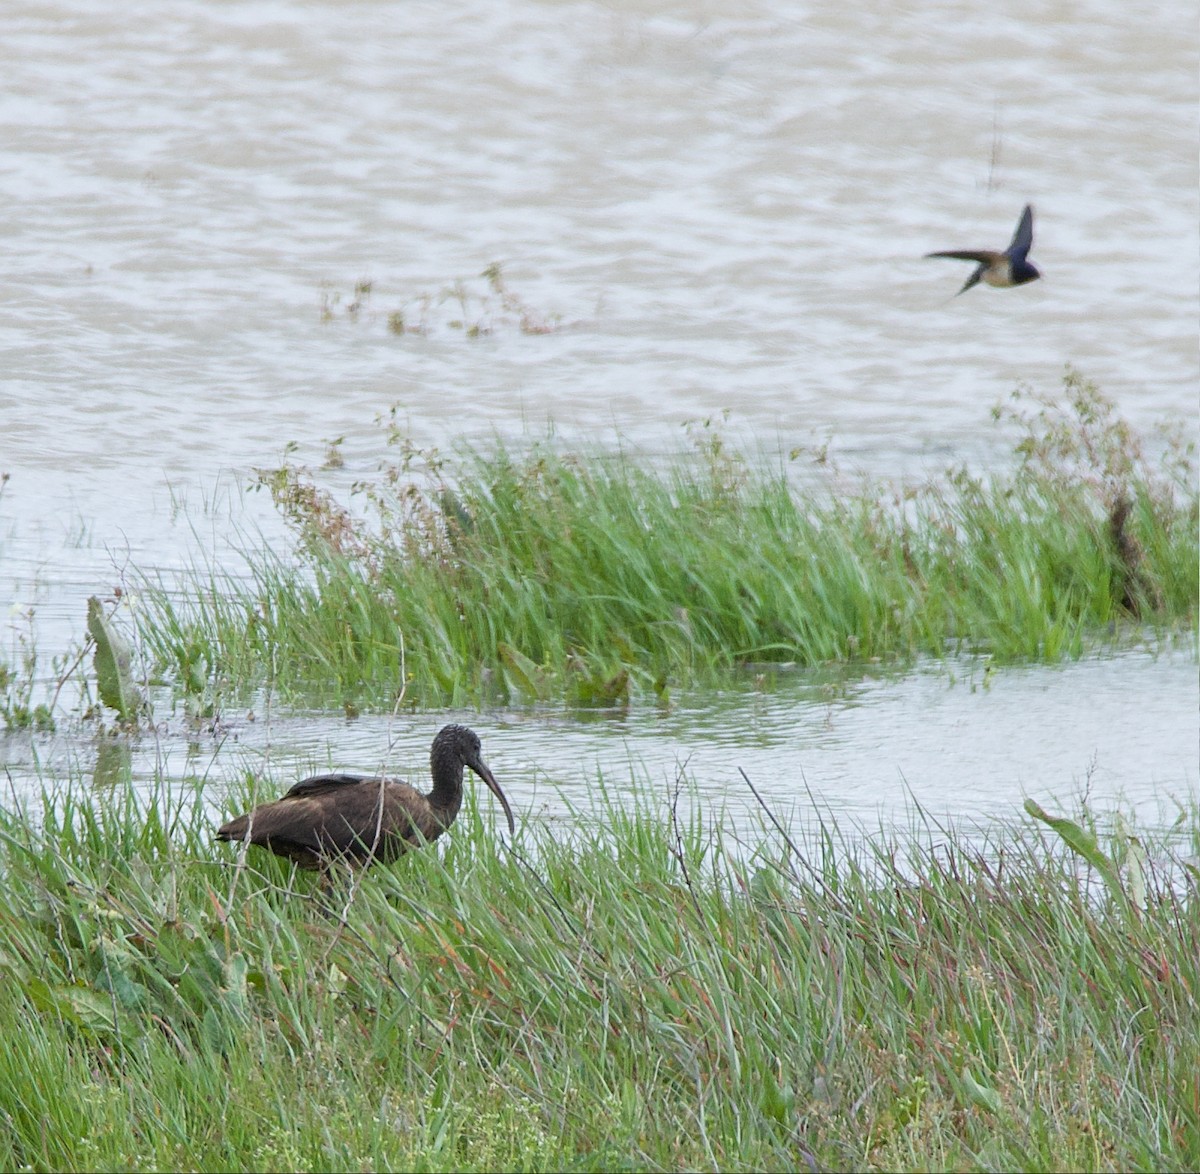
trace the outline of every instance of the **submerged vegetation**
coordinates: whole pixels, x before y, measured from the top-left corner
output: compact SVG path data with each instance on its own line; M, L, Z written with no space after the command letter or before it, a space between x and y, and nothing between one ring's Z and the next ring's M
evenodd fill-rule
M24 608L9 617L13 656L7 658L0 652L0 722L5 730L26 730L51 731L56 727L51 704L34 698L37 681L38 655L34 633L34 616L32 608Z
M107 706L116 713L119 729L134 730L150 710L134 678L133 655L112 619L120 603L119 594L109 611L94 595L87 600L86 635L80 645L52 657L52 676L44 679L35 636L35 609L17 606L10 611L10 628L16 654L9 663L0 654L0 723L5 731L54 732L60 696L70 681L79 687L80 710L85 719L99 719ZM94 676L89 677L84 666L89 654ZM95 683L96 699L91 701L91 687ZM35 694L40 691L45 700L35 701Z
M796 487L784 468L755 469L708 426L692 430L697 450L652 467L626 455L569 455L547 446L467 452L455 461L414 450L394 428L389 438L399 453L375 481L357 485L357 514L294 463L259 475L298 537L294 551L249 551L249 581L204 568L183 591L150 584L138 616L143 644L192 698L267 681L283 693L354 706L389 704L400 690L416 706L560 698L574 704L622 704L633 694L665 698L671 686L709 682L736 670L964 652L1054 661L1123 634L1195 628L1198 591L1197 496L1191 450L1177 443L1153 462L1096 388L1070 373L1062 404L1020 397L997 415L1020 433L1013 468L984 478L961 469L914 487L866 485L852 491Z
M465 337L474 339L513 329L525 334L549 334L561 328L560 316L536 310L507 284L500 262L494 262L469 282L459 279L435 292L427 292L411 298L386 314L387 327L392 334L425 336L445 332L461 332ZM360 279L354 284L352 296L346 298L338 291L327 289L322 293L321 320L328 323L338 320L339 315L354 323L373 313L369 310L375 285L370 279Z
M469 807L440 852L430 849L364 875L327 905L313 881L272 856L214 861L208 815L193 794L139 800L122 788L97 805L83 788L62 788L33 813L0 810L0 957L7 976L0 993L0 1165L7 1169L1106 1169L1187 1170L1200 1165L1200 958L1196 950L1197 872L1184 858L1200 849L1200 815L1187 811L1172 837L1145 840L1047 816L987 842L923 823L869 848L822 827L799 846L764 822L751 852L730 827L680 818L678 800L576 819L565 838L530 822L505 846Z

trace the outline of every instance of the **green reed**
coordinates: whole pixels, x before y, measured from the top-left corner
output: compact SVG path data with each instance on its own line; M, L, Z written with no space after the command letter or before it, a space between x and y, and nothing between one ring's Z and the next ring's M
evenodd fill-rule
M32 1169L1071 1169L1194 1169L1200 1157L1200 956L1196 951L1200 812L1185 811L1172 835L1070 823L1058 834L1036 822L989 834L936 827L918 812L907 830L862 841L825 824L786 837L765 817L757 830L701 814L686 782L681 794L640 798L629 811L604 798L559 838L529 822L506 844L471 803L443 842L321 894L315 879L266 854L216 845L196 794L142 799L67 785L48 791L33 812L1 812L0 1009L0 1166ZM1083 842L1106 879L1065 846ZM1137 885L1128 861L1138 847Z
M633 694L664 697L673 685L712 682L744 668L978 651L1002 660L1069 658L1108 638L1195 627L1198 593L1197 498L1191 454L1178 444L1154 463L1094 387L1071 375L1065 403L1005 410L1020 438L1011 470L983 478L960 469L913 487L796 488L784 463L753 465L712 430L698 430L695 451L656 463L621 454L571 454L544 445L467 451L452 461L406 448L376 483L361 488L364 510L356 515L293 464L261 475L297 538L293 551L250 551L248 581L199 570L179 591L151 585L138 616L144 645L187 691L269 682L280 690L353 705L389 703L403 685L410 703L426 705L553 699L575 704L621 704Z

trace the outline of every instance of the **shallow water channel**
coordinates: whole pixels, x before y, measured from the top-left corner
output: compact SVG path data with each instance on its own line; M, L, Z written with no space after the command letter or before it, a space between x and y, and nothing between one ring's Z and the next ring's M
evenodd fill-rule
M262 798L274 797L300 776L332 768L393 772L426 785L431 735L448 719L471 723L482 735L485 755L522 820L561 822L603 816L603 789L619 803L638 799L663 812L680 784L684 809L697 806L746 837L762 826L756 802L740 773L744 771L773 812L800 834L824 821L852 835L906 825L918 807L930 817L969 829L1020 818L1025 797L1074 813L1084 801L1094 812L1120 811L1146 825L1165 825L1196 799L1200 719L1195 702L1196 666L1191 649L1101 655L1057 667L1008 667L992 673L981 660L928 663L905 673L786 673L768 689L749 682L742 688L677 698L668 708L637 704L626 711L521 709L346 717L324 711L280 712L261 696L253 710L226 713L218 726L201 732L173 719L137 739L0 736L0 747L13 797L26 797L47 779L78 778L101 801L111 787L132 785L150 796L161 786L203 784L199 793L218 818L230 786L241 797L247 772L259 777Z

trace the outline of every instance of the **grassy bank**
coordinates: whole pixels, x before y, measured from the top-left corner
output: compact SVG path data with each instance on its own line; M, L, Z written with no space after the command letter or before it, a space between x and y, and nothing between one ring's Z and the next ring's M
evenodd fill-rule
M7 979L0 987L0 1165L7 1169L1144 1169L1195 1169L1200 1162L1200 981L1196 872L1177 860L1200 849L1200 816L1193 809L1172 846L1119 836L1089 847L1085 827L1062 826L1093 858L1087 869L1052 829L1033 822L980 850L955 833L918 824L894 842L857 848L825 829L793 849L764 820L757 851L735 850L730 828L681 824L669 812L607 810L558 843L541 826L520 827L515 848L500 844L470 806L443 845L369 874L324 912L312 878L257 856L238 868L236 848L217 848L191 797L140 805L124 790L95 807L85 789L64 788L30 819L0 811L0 957Z
M292 551L251 551L249 581L201 568L181 592L150 585L138 615L143 643L180 686L198 697L220 682L236 687L268 680L282 692L359 705L390 704L405 672L408 701L425 706L554 698L576 704L619 704L633 693L662 696L671 685L711 681L747 665L810 664L978 649L1000 659L1057 660L1123 633L1195 628L1199 584L1195 468L1178 445L1153 463L1094 387L1071 375L1061 404L1022 401L1003 415L1019 439L1011 470L985 478L958 471L912 488L795 489L784 467L754 467L709 430L698 430L696 450L652 467L621 455L570 455L545 447L467 453L452 461L407 450L360 494L358 515L326 493L305 470L289 465L262 476L297 537Z

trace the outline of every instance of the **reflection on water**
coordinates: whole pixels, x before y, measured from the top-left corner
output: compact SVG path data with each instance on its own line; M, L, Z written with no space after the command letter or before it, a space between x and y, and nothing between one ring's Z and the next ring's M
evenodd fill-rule
M750 830L759 826L754 802L739 772L743 769L774 811L804 828L820 815L846 826L872 827L902 819L917 803L934 817L986 822L1017 817L1025 796L1072 809L1084 796L1097 809L1120 807L1147 823L1163 822L1197 799L1197 746L1200 742L1194 656L1187 650L1095 657L1060 667L1009 668L990 674L983 663L958 661L897 675L800 675L766 693L753 688L683 698L670 708L634 707L627 712L578 714L542 709L346 718L318 712L229 714L216 733L190 734L173 722L132 745L104 738L91 746L46 739L1 739L11 784L19 794L37 786L38 773L78 771L102 789L127 779L150 792L159 776L178 782L200 780L216 816L230 787L240 799L248 773L259 777L263 797L274 797L300 776L332 768L398 773L427 789L429 743L446 720L461 720L479 731L487 760L522 818L557 820L573 809L587 813L600 781L617 797L635 792L664 799L682 772L690 794Z

